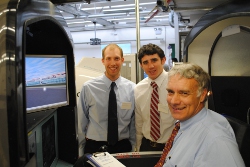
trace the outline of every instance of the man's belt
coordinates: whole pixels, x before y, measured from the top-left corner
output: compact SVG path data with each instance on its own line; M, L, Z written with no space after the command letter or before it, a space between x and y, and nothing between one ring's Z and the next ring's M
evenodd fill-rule
M165 146L165 143L158 143L145 138L148 143L149 143L151 147L160 147Z

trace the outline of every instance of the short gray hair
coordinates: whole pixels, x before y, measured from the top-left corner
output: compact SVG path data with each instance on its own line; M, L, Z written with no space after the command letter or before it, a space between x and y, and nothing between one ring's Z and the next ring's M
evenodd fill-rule
M177 74L180 74L180 77L182 77L190 79L194 78L198 83L198 87L199 86L197 94L198 96L199 97L204 89L208 89L206 90L209 91L210 85L210 77L208 73L203 70L200 66L194 64L188 63L182 63L184 64L176 65L168 72L168 77L169 79L173 76ZM204 101L208 100L207 99L207 97L206 97Z

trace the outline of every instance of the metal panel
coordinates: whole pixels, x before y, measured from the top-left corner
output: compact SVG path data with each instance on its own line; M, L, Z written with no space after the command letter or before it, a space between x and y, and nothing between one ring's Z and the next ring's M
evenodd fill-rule
M0 79L0 127L0 166L7 167L23 167L29 161L27 136L25 100L24 57L26 51L23 46L23 32L24 22L28 20L42 16L53 17L58 23L58 25L64 29L69 44L66 49L68 49L68 62L70 66L74 67L73 42L72 38L67 28L66 22L58 10L50 1L46 0L1 0L0 5ZM70 107L74 108L76 103L75 96L74 68L69 69L71 82L69 86L71 91L69 92L71 98ZM57 45L60 49L59 43L54 45ZM70 113L73 115L76 113Z

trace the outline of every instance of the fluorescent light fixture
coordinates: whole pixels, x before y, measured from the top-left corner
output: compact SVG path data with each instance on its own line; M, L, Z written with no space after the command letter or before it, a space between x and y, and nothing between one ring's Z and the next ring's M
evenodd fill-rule
M118 18L112 19L108 19L108 21L114 21L125 20L123 21L128 20L134 20L137 18L133 17L129 17L131 18ZM155 18L153 19L158 18L164 18L168 19L168 15L162 15L160 16L155 16L151 19ZM147 16L143 18L147 19L152 16Z
M141 3L138 5L145 5L156 4L156 2L150 2L146 3Z
M133 6L134 8L135 4L133 2L132 4L118 5L109 6L97 7L86 8L82 8L80 9L84 11L87 10L93 10L98 9L96 10L100 9L104 9L119 8L128 7ZM156 4L156 2L151 2L147 3L140 3L139 6L147 5Z
M107 9L102 11L105 12L117 11L122 10L120 11L134 10L135 12L135 8L134 7L132 8L123 8L111 9ZM141 9L142 9L142 7L138 8Z
M135 18L118 18L116 19L108 19L108 21L112 21L125 20L135 20Z
M103 25L96 23L95 25L93 24L88 24L84 26L88 27L103 27Z
M125 15L127 14L125 13L111 13L107 14L104 15L102 14L92 15L88 16L88 18L102 17L112 16Z
M135 6L135 4L128 4L124 5L116 5L110 7L112 8L119 8L124 7ZM157 4L155 2L151 2L149 3L140 3L139 6L148 5L153 4Z
M94 10L105 9L109 9L111 7L107 6L103 6L105 7L98 7L86 8L82 8L80 9L84 11L89 10Z
M120 11L122 12L117 13L119 12L113 13L105 13L105 15L101 14L89 15L88 18L103 17L112 16L116 16L120 15L118 16L126 15L127 14L127 10L126 12L124 11ZM148 14L148 11L141 11L140 14ZM131 13L129 10L129 14L132 15L136 14L135 13L133 10ZM134 8L132 9L134 10Z
M70 22L66 23L69 25L71 24L75 24L88 23L92 23L92 21L79 21L81 22L77 21L75 22Z

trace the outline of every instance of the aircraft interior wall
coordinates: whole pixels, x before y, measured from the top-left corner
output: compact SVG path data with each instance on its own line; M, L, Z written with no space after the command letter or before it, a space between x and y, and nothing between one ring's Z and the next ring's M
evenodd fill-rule
M250 96L250 70L249 66L250 56L249 57L250 50L249 46L250 38L250 28L236 25L234 25L227 28L220 33L217 37L211 50L209 60L209 73L211 77L211 83L213 95L213 106L214 110L220 113L225 114L232 116L249 124L249 114L250 104L249 100ZM231 34L228 32L238 32Z
M73 48L69 39L66 33L58 23L51 17L39 17L27 21L25 25L24 32L28 31L30 33L24 34L24 40L25 54L31 55L49 55L53 58L53 55L66 55L66 68L67 92L67 99L68 105L58 108L53 111L57 114L56 121L57 133L58 137L56 141L58 145L56 148L59 154L56 154L56 158L61 159L67 162L74 163L78 156L77 149L78 145L77 141L75 119L76 118L75 111L76 102L75 91L75 82L71 82L75 80ZM37 116L36 113L32 114L35 120ZM65 147L65 143L69 143L69 147ZM38 161L37 163L39 167L41 163L42 162ZM42 112L46 113L48 111L44 110L37 113ZM46 141L53 142L50 140L42 139ZM50 159L43 159L47 161L50 162ZM58 96L56 93L51 96ZM49 69L44 69L44 74L47 70ZM42 164L44 165L44 161Z
M1 78L0 97L0 123L1 127L0 134L0 166L9 167L21 167L28 166L32 160L31 166L50 166L52 161L56 161L60 159L66 162L74 163L78 157L78 147L76 129L75 112L76 102L75 83L74 58L72 37L67 30L67 25L58 9L48 0L40 0L42 1L31 0L27 1L23 0L8 0L1 2L0 6L1 16L1 20L0 24L2 28L0 42L0 74ZM56 58L61 57L63 61L59 63L51 65L51 67L60 64L65 73L60 73L61 77L40 78L38 85L31 87L27 83L26 65L29 54L36 58ZM57 105L57 102L51 102L46 108L38 108L35 112L27 113L27 93L28 87L34 90L43 90L52 93L51 97L58 97L58 94L50 92L47 88L53 87L55 91L62 90L66 98L65 103L59 107L51 107L50 104ZM42 153L42 149L32 150L28 149L30 145L39 145L41 141L44 141L44 146L53 144L56 156L50 156L55 159L46 158L50 148L46 154ZM40 68L34 68L30 71L35 72L39 71L41 77L46 74L48 67L41 63L33 63L34 66L40 64ZM38 133L47 124L55 136L51 141L45 132L42 136ZM64 80L64 82L49 84L42 82L42 78L51 81L55 78ZM42 95L34 92L33 97L38 97ZM35 143L31 143L29 139L35 137ZM42 97L40 101L50 99ZM48 119L53 115L53 119ZM68 147L64 147L67 142ZM39 159L36 159L37 155Z
M208 65L209 55L214 42L215 42L216 37L222 32L222 30L229 26L234 25L250 26L250 16L241 16L237 17L233 17L222 20L211 25L206 28L196 37L195 38L189 46L188 49L188 62L199 64L202 68L208 72Z
M225 113L235 117L247 123L247 117L248 109L250 106L248 100L250 96L248 96L250 89L248 85L248 76L250 76L250 68L248 64L250 58L249 55L249 49L248 45L250 41L250 36L248 31L244 30L244 28L239 30L239 32L235 33L225 36L221 35L220 39L217 39L219 35L226 31L230 32L232 28L233 29L238 29L242 26L249 30L250 22L247 16L243 16L239 17L232 17L215 23L211 25L202 31L193 41L189 46L188 51L188 61L199 65L203 67L206 71L210 73L212 79L211 83L213 94L213 100L209 100L209 108L214 110L220 113ZM241 101L235 106L224 106L221 101L222 100L221 93L223 90L238 89L239 87L243 90L240 91L238 90L242 97L239 98L235 96L235 99ZM232 79L223 81L217 78L221 77L225 79L226 76ZM238 78L243 76L245 78ZM232 85L229 83L235 83Z
M230 34L227 36L223 36L223 31L222 34L218 35L218 40L214 43L215 45L213 50L210 54L211 57L210 60L211 61L209 69L210 69L211 76L250 76L250 67L249 69L250 55L249 57L250 49L249 45L250 41L250 27L241 27L237 25L236 25L228 27L230 29L236 29L234 30L238 33Z

